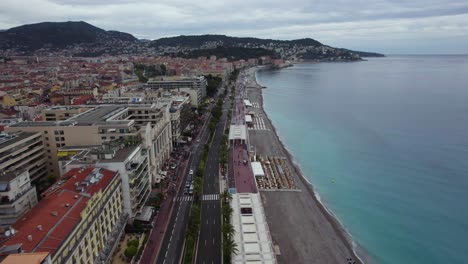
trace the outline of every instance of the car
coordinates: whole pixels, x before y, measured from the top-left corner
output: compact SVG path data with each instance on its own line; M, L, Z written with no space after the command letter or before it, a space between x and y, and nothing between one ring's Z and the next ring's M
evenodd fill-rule
M170 167L172 169L176 169L177 165L178 164L172 163Z
M194 187L192 183L189 188L189 193L188 191L189 195L191 195L193 194L193 191Z
M193 173L193 169L190 169L189 174L189 175L193 175L194 171Z
M197 143L200 142L200 139L197 139L196 141Z

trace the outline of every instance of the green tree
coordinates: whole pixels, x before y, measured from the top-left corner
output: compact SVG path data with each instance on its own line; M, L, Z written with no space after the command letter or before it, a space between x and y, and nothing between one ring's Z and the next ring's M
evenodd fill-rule
M127 243L128 248L129 246L133 246L138 247L139 245L139 241L135 239L131 240L130 239Z
M133 245L126 247L125 253L124 251L125 256L130 258L136 255L138 251L138 248Z
M161 75L165 76L167 73L167 68L165 64L160 64L160 71Z

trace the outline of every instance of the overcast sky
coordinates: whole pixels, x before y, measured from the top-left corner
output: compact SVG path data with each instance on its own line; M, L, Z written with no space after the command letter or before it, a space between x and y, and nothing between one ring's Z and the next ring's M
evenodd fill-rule
M249 36L262 38L289 39L310 37L328 45L353 49L381 52L389 54L415 53L426 54L434 53L447 54L468 54L468 0L291 0L234 0L230 1L212 0L197 1L193 0L6 0L0 0L0 29L6 29L20 25L48 21L84 21L107 30L117 30L130 33L139 38L153 39L167 36L215 33L236 36Z

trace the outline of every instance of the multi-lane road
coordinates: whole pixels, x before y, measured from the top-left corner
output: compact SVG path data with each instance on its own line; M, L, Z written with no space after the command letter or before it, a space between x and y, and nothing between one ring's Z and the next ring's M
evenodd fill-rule
M219 196L219 149L226 119L226 114L223 110L223 114L217 126L216 130L208 156L205 169L205 173L203 185L202 208L202 218L199 242L197 250L197 263L221 263L221 216ZM192 168L195 172L200 162L204 144L208 143L209 131L206 124L208 120L200 132L200 134L192 148L187 172L184 176L183 182L180 186L169 223L158 255L156 263L161 264L177 264L181 262L186 231L193 197L184 193L185 186L188 181L188 171ZM228 98L222 108L224 109L229 107Z
M196 143L192 147L191 155L189 160L187 172L184 176L184 179L178 191L178 196L176 199L172 213L157 259L157 264L172 264L179 263L182 257L183 245L192 201L192 197L187 194L184 194L184 190L185 186L188 181L188 171L192 168L195 172L201 159L204 144L208 141L209 133L206 124L202 129Z
M219 151L227 119L227 113L231 102L226 97L223 107L222 115L217 125L211 146L208 154L208 158L206 163L203 187L203 196L211 195L217 198L216 200L202 200L201 218L201 226L198 240L198 244L196 254L196 263L201 264L216 264L222 262L221 245L221 206L219 198L220 191L219 180Z

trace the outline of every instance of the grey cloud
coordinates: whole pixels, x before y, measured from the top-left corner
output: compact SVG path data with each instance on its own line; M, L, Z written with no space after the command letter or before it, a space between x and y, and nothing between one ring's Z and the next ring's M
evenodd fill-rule
M468 51L468 29L468 2L456 0L445 1L427 0L404 1L400 0L314 0L310 1L304 0L258 0L219 1L213 0L198 1L182 0L143 0L137 1L119 0L3 0L0 3L0 28L7 28L27 23L50 21L83 20L105 29L112 29L131 33L138 37L155 38L185 34L221 33L230 35L288 39L304 37L312 37L324 42L340 46L367 47L369 43L383 43L374 41L379 38L383 40L394 39L404 43L404 39L423 42L443 36L447 40L465 43ZM380 51L377 45L374 50Z

